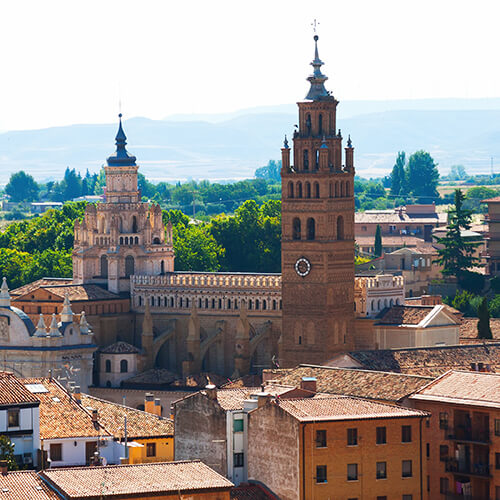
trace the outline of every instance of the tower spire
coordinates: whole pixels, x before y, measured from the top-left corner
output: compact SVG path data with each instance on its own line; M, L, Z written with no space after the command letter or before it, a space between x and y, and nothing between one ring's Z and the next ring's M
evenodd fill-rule
M117 134L115 138L116 150L115 154L107 158L107 162L109 166L132 166L136 164L136 157L129 155L126 149L126 136L123 129L122 122L122 115L121 111L118 116L119 116L119 126Z
M315 100L319 100L332 99L332 97L326 89L325 90L324 84L328 77L322 74L321 70L321 66L324 64L319 57L318 46L318 42L319 37L316 33L313 38L315 43L315 55L313 61L310 63L313 67L313 74L307 78L311 85L310 89L305 99Z

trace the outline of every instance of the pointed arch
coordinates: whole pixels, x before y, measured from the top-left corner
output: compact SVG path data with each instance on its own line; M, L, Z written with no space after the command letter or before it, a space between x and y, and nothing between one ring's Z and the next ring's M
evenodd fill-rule
M294 218L293 221L293 226L292 230L293 234L292 238L295 240L300 240L301 238L301 222L299 218Z
M108 277L108 260L106 255L102 255L100 259L100 276L106 278Z
M137 221L137 217L134 215L132 218L132 233L137 233L138 231Z
M135 261L133 256L129 255L125 258L125 276L128 278L134 274L135 270Z
M348 181L346 181L345 190L345 195L346 197L350 197L351 195L350 182Z
M309 218L307 221L307 239L310 240L314 240L315 238L315 219L313 218Z
M344 221L343 216L338 216L337 221L337 240L343 240L344 238Z
M333 198L334 196L334 186L333 182L330 182L329 185L329 198Z
M339 196L339 183L337 180L335 183L335 198L338 198Z
M308 169L309 171L309 153L307 149L304 149L303 154L303 169L307 171Z

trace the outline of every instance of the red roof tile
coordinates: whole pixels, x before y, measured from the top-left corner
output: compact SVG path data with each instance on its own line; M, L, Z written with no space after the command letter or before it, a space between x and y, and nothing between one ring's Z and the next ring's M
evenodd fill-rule
M0 474L0 498L7 500L56 500L60 498L53 490L51 490L35 471L11 471L6 475Z
M0 372L0 405L5 405L29 403L38 403L38 399L25 387L23 383L10 372Z
M277 496L274 495L268 491L262 486L257 484L241 484L240 486L232 488L230 494L230 498L236 500L279 500Z

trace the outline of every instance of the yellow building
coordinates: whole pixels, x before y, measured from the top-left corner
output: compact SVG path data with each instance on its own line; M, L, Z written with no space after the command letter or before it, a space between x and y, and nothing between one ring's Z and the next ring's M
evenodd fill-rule
M146 394L145 411L135 409L122 405L82 394L81 399L82 406L97 409L100 423L114 436L115 440L124 441L125 435L125 416L127 420L128 463L133 464L155 462L166 462L174 460L174 428L173 421L169 418L161 417L161 407L151 394Z
M394 499L413 500L420 499L423 493L422 479L426 473L422 442L422 428L428 413L346 396L319 395L310 398L296 399L279 398L262 405L249 414L248 457L248 480L257 480L265 485L282 500L330 499L341 500L383 500Z

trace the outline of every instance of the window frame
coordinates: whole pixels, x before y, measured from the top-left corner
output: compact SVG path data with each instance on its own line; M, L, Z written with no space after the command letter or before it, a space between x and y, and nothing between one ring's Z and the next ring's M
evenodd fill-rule
M357 462L353 464L347 464L347 481L357 481L359 477L358 466ZM355 477L350 477L349 469L350 467L354 467L355 469Z
M315 478L316 480L316 484L324 484L328 482L327 471L327 465L317 465L316 468L316 474ZM321 473L320 475L320 471L322 471Z
M347 431L347 446L357 446L358 444L358 429L356 428L348 428Z
M379 445L383 444L387 444L387 430L385 426L380 426L382 427L376 427L376 444ZM378 438L383 436L383 440Z
M244 453L242 452L237 452L233 453L233 467L244 467Z
M411 443L412 441L412 426L410 425L402 425L401 428L401 442L404 443Z
M237 418L233 419L233 431L234 433L239 432L244 432L244 422L243 418Z
M146 443L146 456L149 457L155 457L157 456L156 451L156 442L149 442L151 443Z
M402 478L409 478L413 477L413 471L412 460L402 460ZM405 473L405 465L408 465L409 463L409 472Z
M16 428L20 427L20 409L18 408L9 408L7 411L7 429Z
M63 443L50 443L49 448L49 457L52 463L53 462L59 462L63 461L62 444ZM59 450L56 453L55 450ZM53 456L56 455L56 457Z
M387 479L387 462L385 461L381 461L383 462L376 462L376 478L377 480L382 479ZM379 470L379 465L383 465L383 470L380 470L380 473Z
M316 430L316 441L315 439L316 444L316 448L327 448L327 430L325 429L318 429L320 430Z

